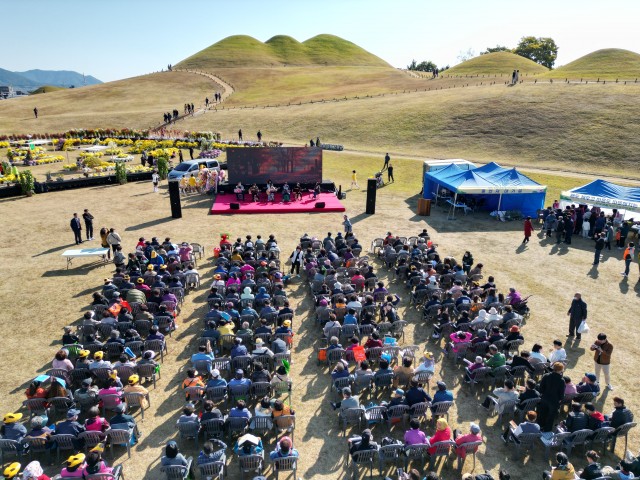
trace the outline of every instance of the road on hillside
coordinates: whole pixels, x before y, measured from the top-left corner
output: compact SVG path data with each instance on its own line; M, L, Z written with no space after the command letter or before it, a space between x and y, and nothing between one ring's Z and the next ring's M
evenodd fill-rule
M546 174L556 174L561 173L565 176L579 178L583 178L593 180L598 179L602 179L614 182L623 180L627 184L640 185L640 179L631 177L624 177L605 175L601 175L582 173L569 170L531 167L524 167L514 164L499 162L502 166L516 167L520 169L524 172L528 172ZM408 155L390 153L391 159L396 158L420 161L439 160L446 160L446 158L439 158L419 157ZM342 153L356 155L379 156L382 160L383 156L380 152L374 152L370 151L345 149ZM479 164L484 162L475 162ZM470 159L468 161L474 161Z

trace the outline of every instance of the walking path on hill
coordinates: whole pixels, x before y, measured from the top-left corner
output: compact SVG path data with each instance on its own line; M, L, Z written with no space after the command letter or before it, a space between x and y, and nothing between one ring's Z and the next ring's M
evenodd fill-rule
M629 184L640 185L640 179L632 177L597 174L582 173L569 170L549 168L532 167L513 164L500 161L499 164L508 167L517 167L523 171L544 174L557 174L561 173L564 176L578 178L583 178L591 180L600 179L606 180L614 182L622 180ZM445 158L438 158L418 157L410 155L389 152L392 159L395 158L419 161L440 160L445 160ZM341 152L353 155L379 156L382 164L384 155L379 152L360 150L346 149ZM476 162L479 163L486 163L484 162ZM471 158L469 161L473 161Z
M193 117L202 115L208 110L215 110L218 104L222 103L227 98L234 93L234 88L229 84L217 76L209 73L193 70L173 69L172 72L182 72L195 74L207 77L215 82L217 86L222 87L222 94L221 92L222 99L218 102L214 102L210 101L208 106L203 104L198 106L193 113L179 115L177 118L173 119L169 122L165 122L154 128L151 131L155 132L163 128L175 123L180 120L190 116Z

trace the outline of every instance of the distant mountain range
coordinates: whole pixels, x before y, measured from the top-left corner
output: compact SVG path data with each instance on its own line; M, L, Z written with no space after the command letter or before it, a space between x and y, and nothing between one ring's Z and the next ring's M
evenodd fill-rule
M68 88L72 86L76 87L104 83L91 75L84 76L76 71L62 71L42 70L36 69L23 72L14 72L0 68L0 85L9 85L16 89L30 91L42 86L55 86Z

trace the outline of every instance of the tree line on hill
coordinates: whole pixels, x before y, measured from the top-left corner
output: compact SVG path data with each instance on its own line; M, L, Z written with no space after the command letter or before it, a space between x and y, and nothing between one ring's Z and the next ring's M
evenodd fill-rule
M531 60L552 70L557 58L558 46L552 38L548 37L544 37L524 36L515 48L509 48L505 46L488 47L485 51L481 52L480 55L497 52L510 52ZM438 68L435 63L428 60L418 63L414 60L407 67L408 70L428 72L432 72ZM459 59L462 61L470 59L469 51ZM448 65L439 71L448 69Z

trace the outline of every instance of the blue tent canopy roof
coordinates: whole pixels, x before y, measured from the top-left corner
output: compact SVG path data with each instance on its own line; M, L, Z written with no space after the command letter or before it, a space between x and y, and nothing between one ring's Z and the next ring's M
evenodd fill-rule
M561 198L573 201L581 202L604 207L640 211L640 187L626 187L599 179L590 183L562 193Z
M482 199L486 208L507 210L512 209L521 211L526 215L535 215L538 209L543 208L546 194L546 186L541 185L519 172L515 168L507 169L493 162L482 167L468 170L463 170L452 164L440 170L425 173L423 191L424 198L433 198L442 187L458 195L474 196Z

